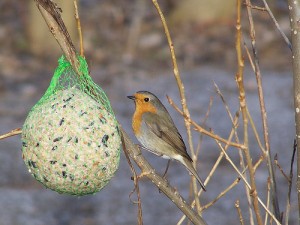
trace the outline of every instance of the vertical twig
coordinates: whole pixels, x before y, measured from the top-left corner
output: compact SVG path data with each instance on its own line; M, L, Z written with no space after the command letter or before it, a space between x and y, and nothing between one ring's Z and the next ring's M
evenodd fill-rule
M75 15L75 19L77 23L78 35L79 35L80 45L80 55L83 56L84 56L84 51L83 40L82 31L80 19L78 11L77 0L74 0Z
M128 152L126 148L125 142L122 134L121 136L122 142L122 146L125 156L130 167L131 171L133 175L135 189L130 193L134 193L132 192L136 191L138 200L137 199L138 209L138 225L143 225L142 209L140 193L138 179L138 177L134 168L131 162Z
M269 208L270 198L270 178L268 178L267 183L267 203L266 207ZM268 219L268 213L266 213L265 216L265 220L264 225L267 225Z
M241 25L241 0L237 0L237 15L236 28L237 32L236 37L236 46L238 69L236 76L237 83L239 91L239 96L240 104L243 120L244 143L245 149L244 151L249 171L251 188L250 193L252 197L253 205L258 225L262 225L262 221L259 208L257 192L255 178L255 173L253 167L252 159L250 154L248 140L248 121L246 105L246 92L245 94L243 75L244 63L242 53L241 42L242 38Z
M293 175L293 167L295 155L297 147L297 144L295 139L294 141L293 149L293 153L292 155L290 167L289 180L288 185L289 183L288 190L288 195L287 199L286 210L285 215L286 213L285 220L285 225L288 225L289 220L290 206L291 205L290 202L292 185Z
M227 114L228 113L232 123L237 125L234 127L236 127L234 131L235 131L235 138L237 143L240 143L239 138L236 131L237 126L238 122L234 123L233 118L230 112L229 108L227 104L224 103L226 103L224 98L221 92L216 84L214 82L215 89L216 87L217 92L220 96L225 105L227 105L226 110L227 110ZM251 201L250 192L246 185L246 184L244 185L247 199L249 214L250 225L254 225L254 223L252 207ZM244 169L246 168L243 156L243 153L241 149L238 149L238 151L240 159L240 165L242 170L246 170ZM237 117L235 118L238 118L239 112L237 112ZM251 124L251 120L250 118L250 122ZM246 179L248 178L246 177L245 177Z
M235 205L236 208L238 213L239 219L241 225L244 225L244 222L242 214L240 207L240 203L239 200L236 200Z
M300 141L300 25L300 5L299 1L288 0L288 5L290 21L291 30L292 44L292 50L293 72L294 97L295 120L296 127L297 153L297 184L298 204L298 213L299 213L298 217L300 220L300 152L298 148Z
M268 170L270 179L270 183L273 208L276 217L280 222L281 220L280 211L278 201L276 182L272 160L270 146L269 138L269 134L267 120L267 115L265 107L264 96L263 92L261 74L259 66L258 55L256 45L256 39L253 19L252 14L251 6L251 2L250 0L246 0L248 17L250 28L250 35L252 48L254 59L254 65L258 91L259 101L261 112L263 131L264 139L265 143L265 147L267 158Z
M190 114L187 106L184 88L179 72L178 66L177 63L175 51L174 47L168 27L164 16L157 1L158 0L152 0L153 3L160 17L164 30L168 43L171 55L173 66L174 77L175 77L178 87L180 95L182 108L185 115L189 118ZM191 156L193 161L193 166L196 168L197 159L195 153L194 149L193 144L191 129L191 125L187 118L184 119L187 132L188 138L189 147L191 152ZM200 214L201 205L197 195L198 191L197 183L196 179L193 175L192 178L192 182L195 199L198 212Z
M249 214L250 225L254 225L254 219L253 215L252 204L251 200L250 191L246 184L244 185L247 199L247 202ZM242 150L239 149L240 164L241 169L245 169L245 164L243 156L243 154ZM247 177L246 178L247 180Z

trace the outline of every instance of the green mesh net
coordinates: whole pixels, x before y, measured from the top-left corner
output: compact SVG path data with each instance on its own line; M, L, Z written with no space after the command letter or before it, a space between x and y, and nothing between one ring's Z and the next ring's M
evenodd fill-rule
M30 111L23 126L22 133L22 149L24 161L32 175L45 186L60 193L65 193L73 195L82 195L91 194L97 192L103 188L113 176L119 164L121 140L118 125L108 99L104 92L89 76L87 63L84 58L78 57L80 65L79 70L82 74L79 77L65 58L61 57L57 68L47 90L43 96Z

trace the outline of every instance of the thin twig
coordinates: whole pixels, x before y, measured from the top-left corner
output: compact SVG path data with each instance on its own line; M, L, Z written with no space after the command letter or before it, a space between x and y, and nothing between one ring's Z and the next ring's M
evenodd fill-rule
M233 123L233 117L231 113L228 105L222 93L217 84L213 81L214 86L217 94L218 94L221 99L221 101L222 101L228 115L232 123Z
M267 11L275 25L277 29L281 35L288 46L290 50L292 50L292 46L290 41L286 35L285 34L280 27L280 26L274 16L267 2L265 1L267 0L262 0L265 6L266 11Z
M125 142L123 138L123 136L121 136L122 142L122 146L125 156L130 167L131 171L133 175L134 187L133 191L129 194L129 198L131 199L131 195L136 191L138 200L134 203L137 203L138 207L138 225L143 225L142 209L140 193L138 180L139 180L136 172L132 164L126 147Z
M188 117L190 117L190 113L187 104L185 94L184 86L180 76L179 69L177 63L175 51L173 43L167 24L166 20L162 11L157 1L158 0L152 0L153 3L158 13L162 23L164 30L168 43L171 55L171 57L173 65L173 71L175 79L176 80L180 96L181 101L182 109L184 113ZM187 133L189 146L193 163L193 165L196 169L197 162L197 158L195 154L191 130L191 125L188 120L184 118L185 125ZM198 213L200 214L200 201L197 196L198 190L196 177L192 176L192 182L195 199L196 200Z
M297 144L296 140L294 140L293 151L292 157L291 159L290 170L289 177L288 194L286 206L285 219L285 225L288 225L289 220L289 216L291 203L291 192L292 188L293 174L293 167L295 156L297 149Z
M263 146L259 137L255 124L253 121L252 117L248 109L248 107L246 107L247 113L248 118L253 131L254 135L261 150L264 155L266 154L266 151Z
M256 172L256 171L260 165L264 160L265 159L264 155L261 155L257 161L254 165L253 168L255 172Z
M22 133L22 132L21 128L17 128L13 130L12 130L7 133L0 135L0 140L3 139L13 136L17 135Z
M81 24L79 15L78 11L77 0L74 0L75 15L75 19L77 23L78 35L79 35L80 45L80 55L83 56L84 56L84 53L83 38Z
M212 206L221 198L237 185L240 182L241 178L239 177L237 178L224 190L218 195L215 199L203 206L202 207L201 209L204 210Z
M207 185L215 172L220 163L224 156L224 153L222 152L220 152L219 156L209 173L207 177L204 182L205 185ZM233 127L229 136L228 141L230 142L234 134L236 129L235 125L236 126L238 122L238 115L236 115L236 116L233 123ZM178 222L177 225L181 225L184 220L186 217L187 216L183 215ZM198 192L198 196L200 196L203 191L202 189ZM226 152L229 146L229 145L226 145L224 148L224 149ZM195 201L193 201L191 205L193 208L195 205Z
M215 140L219 146L219 147L224 154L225 156L225 158L235 170L237 173L241 178L244 182L249 190L252 190L252 188L251 186L246 179L242 174L234 163L226 152L222 146L219 141ZM281 223L277 220L272 212L268 209L260 198L256 195L257 197L258 202L260 203L265 210L274 220L277 225L281 225Z
M250 192L246 185L245 184L245 189L246 193L248 206L249 212L250 224L253 225L254 225L253 215L251 199ZM225 106L227 106L226 108L227 114L228 114L230 118L232 123L235 124L233 120L233 116L232 116L227 103L226 102L224 97L220 90L216 84L214 84L215 87L217 92L221 98L222 101ZM246 169L244 160L242 152L243 151L239 149L238 151L240 159L240 165L243 171L244 170ZM237 143L239 143L240 142L235 128L235 138ZM239 112L237 112L236 115L239 115ZM238 125L239 124L236 124L236 128ZM219 153L222 154L222 152Z
M267 183L267 206L265 207L269 208L270 200L270 178L268 178ZM268 213L266 213L265 216L265 220L264 225L267 225L268 219Z
M247 6L247 10L249 23L250 27L250 35L253 54L254 60L255 74L257 83L257 87L259 99L260 108L262 121L263 133L267 158L267 162L269 175L271 184L271 192L273 208L276 217L280 222L281 220L280 210L279 208L277 192L275 175L274 174L274 170L272 162L271 151L270 147L269 134L267 120L267 115L266 111L263 91L261 74L259 65L257 48L256 47L256 38L253 19L251 8ZM265 2L265 7L266 7L270 15L272 15L272 14L266 3ZM247 5L251 5L251 4L250 0L246 0ZM259 216L258 213L257 216Z
M240 207L240 203L239 200L236 200L235 205L236 208L238 213L239 219L241 225L244 225L244 222L242 214Z
M209 106L208 107L205 115L202 121L201 122L202 126L204 127L206 124L206 122L209 116L213 103L213 96L210 96ZM197 158L198 158L200 151L203 138L203 135L201 134L200 133L199 138L198 144L196 149L196 153L195 153Z
M245 42L244 43L244 47L246 51L247 55L248 58L252 69L253 69L254 72L255 70L255 68L254 63L248 48Z
M209 182L213 175L215 171L219 165L224 156L224 153L222 152L221 151L215 163L209 173L205 181L205 185L206 184ZM231 140L233 136L235 131L235 127L233 127L228 139L229 141ZM238 122L238 117L236 117L234 123L235 121L235 126ZM224 148L226 152L227 150L229 146L230 145L226 145Z
M249 149L248 140L248 119L246 107L246 95L244 87L244 81L243 77L244 63L241 46L242 35L241 26L241 0L237 0L237 15L236 28L237 32L236 37L236 48L238 68L238 71L236 75L237 85L238 83L239 95L240 104L243 120L243 125L244 141L245 151L244 149L245 156L249 170L250 180L251 186L251 190L250 190L252 198L254 210L256 217L258 225L262 225L262 223L259 206L255 178L255 173L253 167L252 160ZM245 2L249 4L249 0Z
M262 11L266 12L267 11L265 7L263 7L255 6L250 3L250 5L246 3L243 4L249 7L251 7L251 9L258 10L258 11Z
M281 173L285 178L289 183L289 178L285 172L284 172L282 167L281 166L278 161L278 155L276 154L274 158L274 162L275 164L278 168Z
M242 149L246 148L241 144L232 142L227 142L229 141L225 139L211 132L210 132L203 128L194 121L180 110L176 104L173 101L170 97L167 97L169 104L179 113L187 119L189 123L194 126L195 130L199 131L199 132L204 134L223 143L227 144L225 145L230 145L230 146Z
M253 210L251 198L250 191L245 183L244 184L247 200L247 202L249 214L250 225L254 225L254 221ZM245 167L245 162L243 157L243 153L242 150L238 150L239 155L240 159L240 166L242 170L244 170L246 166ZM255 172L255 165L253 168ZM246 179L248 178L246 177L245 177Z

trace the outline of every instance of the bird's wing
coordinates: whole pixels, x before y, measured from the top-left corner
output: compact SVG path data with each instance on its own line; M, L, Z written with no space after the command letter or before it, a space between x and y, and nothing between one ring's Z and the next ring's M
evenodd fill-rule
M171 146L181 155L186 158L192 161L186 150L186 147L183 140L181 136L170 117L162 119L161 117L155 114L149 114L145 114L145 123L148 127L153 133L164 141Z

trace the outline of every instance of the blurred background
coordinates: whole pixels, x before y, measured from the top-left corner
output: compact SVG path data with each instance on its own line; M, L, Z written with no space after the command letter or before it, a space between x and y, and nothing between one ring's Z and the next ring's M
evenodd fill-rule
M85 54L93 80L106 91L119 121L136 142L131 130L131 118L135 105L125 97L139 90L148 90L156 94L166 106L185 140L186 136L183 120L168 103L165 96L169 95L177 104L181 104L176 83L173 77L169 50L159 17L151 1L139 0L108 1L100 0L80 0L78 4L84 41ZM236 65L235 42L235 0L222 1L218 0L167 0L159 2L166 16L174 44L179 67L185 88L192 117L199 124L204 120L211 98L213 102L206 125L224 138L228 137L231 127L231 123L222 102L215 91L213 81L219 86L233 114L238 110L238 95L235 81ZM79 197L61 195L45 188L30 175L22 160L20 135L0 141L0 225L41 225L45 224L62 225L137 224L137 208L128 197L133 188L130 169L122 152L121 156L120 167L113 179L102 191L93 196ZM22 125L30 109L40 98L47 88L56 66L61 52L33 1L0 0L0 134L5 133ZM294 136L294 118L293 111L291 53L276 29L267 12L253 10L259 59L263 78L263 85L267 109L272 153L278 155L278 160L284 171L289 172ZM142 179L140 183L144 224L168 225L177 223L183 214L147 179ZM241 182L213 206L202 213L208 224L239 224L234 202L239 198L245 220L248 225L249 219L244 187ZM238 176L224 159L207 186L208 191L201 196L201 202L205 204L211 201ZM245 53L245 83L249 109L261 137L262 131L255 77ZM206 178L219 154L219 150L214 141L207 137L203 137L197 170L202 178ZM176 187L185 198L189 198L189 174L179 163L173 162L168 173L168 181ZM73 0L57 0L58 6L62 8L62 16L78 50L78 38L74 16ZM282 0L274 0L269 3L283 31L289 36L289 22L286 2ZM287 181L277 169L276 173L281 212L285 210L287 191ZM266 183L268 176L266 167L264 163L256 174L259 194L266 201ZM244 41L251 53L247 13L244 5L242 13L242 28ZM167 161L148 153L143 152L157 171L163 173ZM295 181L293 187L290 224L298 224ZM251 132L250 137L251 142L250 146L254 162L260 157L260 151ZM239 160L237 149L229 149L229 154L238 166ZM199 134L194 133L195 147L199 142ZM253 1L255 5L262 6L260 1Z

